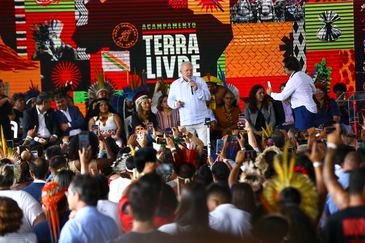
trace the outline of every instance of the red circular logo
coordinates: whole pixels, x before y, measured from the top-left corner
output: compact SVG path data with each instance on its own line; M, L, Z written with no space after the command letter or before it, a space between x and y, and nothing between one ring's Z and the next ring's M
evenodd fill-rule
M121 23L116 26L115 26L113 30L112 35L113 40L116 45L122 48L130 48L134 46L137 42L138 40L138 32L135 26L129 23Z

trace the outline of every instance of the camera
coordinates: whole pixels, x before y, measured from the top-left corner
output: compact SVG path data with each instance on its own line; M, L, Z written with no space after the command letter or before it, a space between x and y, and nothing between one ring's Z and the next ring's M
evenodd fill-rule
M156 139L156 143L159 144L166 144L166 139L162 137L157 137Z
M239 114L239 119L237 125L239 129L240 130L244 130L245 128L245 122L246 122L244 113L240 113L242 114Z
M207 117L209 118L205 118L205 123L204 124L208 126L211 125L212 121L211 122L211 118Z

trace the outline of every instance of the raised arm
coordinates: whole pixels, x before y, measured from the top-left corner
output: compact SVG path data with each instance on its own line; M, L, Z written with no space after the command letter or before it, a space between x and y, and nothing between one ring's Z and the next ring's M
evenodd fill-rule
M327 138L327 149L323 171L323 175L324 183L330 196L333 200L337 207L341 210L349 206L349 195L337 180L337 179L334 173L334 158L336 151L337 146L340 144L340 124L335 124L336 128L335 132L329 134Z

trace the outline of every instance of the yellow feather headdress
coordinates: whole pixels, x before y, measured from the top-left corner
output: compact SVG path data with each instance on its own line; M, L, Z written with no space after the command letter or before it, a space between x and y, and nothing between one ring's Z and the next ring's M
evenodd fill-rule
M301 202L299 206L302 211L308 216L312 219L315 220L318 214L318 194L314 185L308 177L304 175L294 172L295 156L288 157L288 143L286 143L284 149L281 161L277 155L274 160L274 167L277 174L273 179L269 180L264 184L264 188L262 196L263 203L269 211L278 211L280 203L280 192L284 189L288 187L294 188L300 192L301 198Z
M273 128L266 122L265 123L265 127L266 128L262 127L262 132L264 133L262 133L264 137L262 138L270 138L273 132Z
M89 103L91 103L95 100L97 99L98 94L101 90L105 90L110 98L114 93L114 88L112 84L106 80L105 79L104 71L102 70L98 70L96 73L96 77L97 81L89 87L88 92Z
M7 145L2 126L0 126L0 130L1 134L0 133L1 138L0 145L0 159L7 159L11 161L13 163L11 164L0 164L0 174L3 174L4 172L4 166L10 166L13 168L14 174L16 181L20 181L19 180L21 176L21 168L19 163L18 162L19 157L17 153L12 148L8 148Z
M8 148L7 145L5 137L2 126L0 126L1 132L0 137L1 135L1 139L0 144L1 144L0 151L0 159L8 159L12 161L14 164L18 159L19 157L17 153L12 148Z

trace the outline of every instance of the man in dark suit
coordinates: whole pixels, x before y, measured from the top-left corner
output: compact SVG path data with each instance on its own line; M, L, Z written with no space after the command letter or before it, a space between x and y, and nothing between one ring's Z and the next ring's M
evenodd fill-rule
M40 144L46 147L52 144L55 144L58 140L59 131L57 126L55 117L55 113L50 107L50 98L48 94L43 92L37 96L36 101L36 106L27 110L23 114L23 126L25 139L31 141L30 146ZM34 129L35 128L36 132L36 136L33 138L27 135L28 130Z
M62 137L63 136L74 136L80 133L83 128L85 124L85 121L83 116L77 106L67 104L67 95L63 93L58 93L60 94L56 94L54 98L56 102L57 107L56 114L56 122L61 132Z

